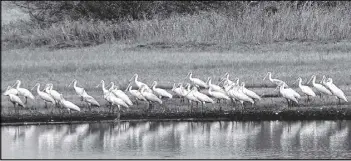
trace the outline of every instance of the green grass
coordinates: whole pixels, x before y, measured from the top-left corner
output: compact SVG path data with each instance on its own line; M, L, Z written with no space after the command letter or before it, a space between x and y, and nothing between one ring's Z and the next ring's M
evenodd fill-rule
M253 85L258 88L251 89L261 95L279 93L271 88L265 88L266 85L273 85L268 81L261 80L268 71L273 72L273 77L284 80L293 87L298 88L293 83L298 77L302 77L303 82L307 82L311 75L316 74L318 82L323 74L333 78L334 83L342 89L350 100L351 93L350 84L351 55L351 42L337 42L328 44L314 43L278 43L266 45L240 45L233 47L220 46L192 47L188 43L186 48L143 48L128 44L106 44L93 47L56 50L52 51L45 48L28 48L2 51L2 78L1 85L3 93L8 85L12 85L17 79L22 81L22 87L29 89L39 82L42 86L47 83L53 83L55 89L64 95L68 100L79 103L73 88L67 85L74 79L78 79L78 86L83 87L102 104L104 104L101 88L94 88L102 80L108 83L114 80L123 90L134 73L139 73L139 80L150 85L154 81L158 81L161 86L169 88L175 83L182 82L189 71L193 72L194 76L204 80L208 77L214 78L214 83L226 72L230 73L231 79L239 78L246 83L249 88ZM257 106L281 106L285 104L283 99L279 98L280 102L274 102L275 98L266 100ZM315 102L320 105L337 103L334 97L328 97L324 103ZM6 97L2 96L2 108L12 106ZM42 104L42 100L35 100ZM36 91L32 93L37 96ZM300 90L296 90L302 94Z

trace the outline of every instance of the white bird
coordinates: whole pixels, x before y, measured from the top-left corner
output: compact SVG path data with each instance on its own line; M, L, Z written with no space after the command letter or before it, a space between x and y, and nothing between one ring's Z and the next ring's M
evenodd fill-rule
M343 91L334 84L333 83L332 78L328 78L326 83L325 84L330 90L333 94L334 95L339 99L339 104L341 103L340 101L342 98L345 102L349 102L348 101Z
M10 87L12 86L8 86L5 92L4 91L4 95L8 96L7 95L9 94L18 95L18 90L15 90L17 89Z
M243 93L252 98L253 99L261 100L261 97L254 92L250 90L245 87L245 83L243 82L242 81L241 85L243 89Z
M140 90L132 90L132 87L130 83L129 83L127 87L126 92L128 90L131 95L135 97L137 101L140 100L147 101L145 97L138 91ZM138 105L138 102L137 103Z
M229 73L228 72L224 74L226 75L223 77L222 76L222 80L219 84L224 81L224 84L229 85L233 84L234 82L229 79Z
M113 94L117 96L117 97L121 99L129 105L127 106L132 106L133 104L131 100L129 98L123 91L118 89L117 87L115 88L114 88L115 86L113 82L109 83L111 84L110 90L111 90Z
M324 85L325 87L326 85L326 77L327 76L323 75L322 80L321 79L320 84Z
M192 110L192 101L197 102L197 104L202 102L194 96L194 93L195 91L190 90L190 85L188 82L187 87L188 88L183 90L183 91L185 99L186 97L189 101L188 100L189 105L191 102L191 112Z
M104 99L108 102L109 102L110 106L110 112L112 108L112 105L117 105L120 111L120 107L121 105L128 108L128 106L122 99L118 98L112 93L111 92L112 88L111 90L107 90L105 87L105 83L104 80L101 80L99 84L95 87L98 88L101 83L102 87Z
M212 84L211 80L212 82L212 80L210 77L208 81L208 86L212 88L213 91L217 91L220 92L225 93L224 89L221 87L215 84Z
M202 102L202 105L201 112L203 111L203 107L205 104L206 103L213 103L211 104L215 103L211 98L206 95L202 93L198 92L198 90L196 86L194 86L192 90L193 92L194 90L193 94L198 100Z
M15 111L16 111L16 105L19 105L23 107L24 109L26 107L19 97L11 93L6 93L6 95L4 94L6 96L9 96L9 99L11 103L13 103Z
M302 78L300 77L297 79L299 87L304 94L307 95L307 101L309 101L309 97L312 96L310 97L315 97L316 95L313 90L309 87L304 85L302 85Z
M150 108L151 102L159 102L157 103L162 104L162 100L160 99L154 94L150 92L148 92L146 91L147 87L144 85L142 85L140 89L139 89L141 94L148 100L149 104L149 108Z
M24 88L20 88L19 86L21 85L21 81L19 80L17 80L15 84L13 86L17 84L16 88L18 91L18 95L20 96L24 96L26 100L25 103L26 105L27 101L27 98L29 98L33 100L35 99L35 98L32 93L28 90Z
M208 88L208 85L203 81L197 78L193 78L192 76L192 72L189 72L185 79L189 76L190 81L194 84L201 87Z
M263 79L264 81L267 76L268 76L269 81L272 81L270 82L277 84L275 85L281 86L282 84L286 84L285 85L287 88L288 86L284 81L277 79L272 79L272 73L270 72L269 71Z
M318 92L319 90L320 96L321 97L322 97L322 93L328 95L332 95L332 92L324 86L321 84L319 84L315 82L316 78L316 75L312 75L311 79L309 80L307 84L312 80L312 83L313 87L317 89Z
M210 84L209 89L208 91L210 95L215 98L219 101L221 99L223 99L230 100L229 96L225 94L222 92L213 90L213 85L212 87Z
M120 107L122 106L128 108L130 107L121 99L117 97L113 94L111 90L108 90L110 91L104 94L104 99L108 101L110 104L110 109L111 109L113 105L117 105L120 112ZM113 113L113 108L112 111Z
M84 88L81 87L77 87L77 81L75 78L69 85L68 87L70 87L73 82L73 86L74 88L76 93L80 96L81 100L82 102L83 100L83 95L87 95L86 90L85 92Z
M40 90L40 83L36 83L31 90L33 90L36 86L37 88L37 92L41 99L44 100L45 104L45 108L47 108L47 102L49 102L53 104L54 105L55 105L55 101L53 97L49 94L45 92L41 91Z
M289 102L292 101L296 103L297 105L298 103L297 97L295 97L295 95L292 89L290 88L285 89L284 86L285 88L285 84L280 85L282 86L278 86L276 87L280 87L280 92L283 97L287 99L288 105L289 107Z
M59 101L63 106L64 107L68 109L69 113L70 113L71 110L80 111L80 108L78 106L71 102L64 99L62 93L60 96L60 101Z
M180 102L184 101L184 99L185 93L183 93L184 91L182 88L181 83L179 83L179 87L176 87L176 85L174 82L172 89L173 92L181 98L180 101Z
M102 85L103 95L105 95L109 93L109 89L108 91L105 87L105 83L104 80L99 81L101 82L96 86L97 89L100 85L101 84Z
M144 83L141 82L137 80L138 78L138 74L134 74L134 75L129 81L130 83L133 79L134 77L134 81L135 83L138 87L140 89L142 85L143 87L143 84L148 92L152 92L151 88Z
M100 107L100 105L96 100L96 99L86 93L84 89L83 92L83 93L82 97L83 101L87 103L90 110L91 112L91 107L93 106Z
M172 94L169 93L165 90L160 88L156 88L157 84L157 83L155 80L152 85L152 88L153 92L161 98L163 97L167 97L171 99L172 98Z
M56 102L56 103L60 103L59 102L61 99L61 94L55 90L51 89L53 88L53 84L52 83L48 83L50 84L47 84L47 86L44 91L52 96Z
M239 100L242 105L242 109L244 106L243 102L244 104L245 100L246 102L250 102L253 106L254 102L254 100L243 92L243 87L241 86L236 86L238 85L234 86L232 84L232 88L233 88L231 92L232 92L232 93L236 98L237 99Z

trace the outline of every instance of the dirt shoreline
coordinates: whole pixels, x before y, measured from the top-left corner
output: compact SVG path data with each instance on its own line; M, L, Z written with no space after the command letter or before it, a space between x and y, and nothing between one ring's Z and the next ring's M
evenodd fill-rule
M245 110L223 111L219 112L213 111L207 111L201 114L201 112L183 112L175 113L177 112L154 113L136 113L128 112L120 114L120 119L118 119L118 113L111 114L103 113L98 114L96 113L78 113L70 115L59 115L51 116L43 114L36 115L4 116L1 117L1 126L10 125L17 125L40 124L69 123L95 122L127 121L164 121L168 120L183 121L217 121L221 120L236 121L251 121L274 120L287 120L285 121L294 120L351 120L351 108L345 107L340 107L338 108L315 108L295 109L269 110L260 111L256 110Z

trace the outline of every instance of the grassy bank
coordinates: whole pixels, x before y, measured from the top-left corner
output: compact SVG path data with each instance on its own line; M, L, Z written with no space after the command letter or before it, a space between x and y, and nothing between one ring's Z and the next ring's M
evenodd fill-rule
M115 81L123 90L134 73L139 73L139 80L150 85L155 80L159 82L160 86L165 88L169 91L173 83L182 82L188 71L193 71L194 77L205 79L212 76L216 82L225 72L229 72L231 80L237 77L247 83L248 88L263 96L263 100L259 102L253 107L248 106L247 110L252 114L268 118L277 112L286 111L294 111L290 117L298 116L296 111L308 111L301 119L309 117L314 118L350 118L348 114L350 103L344 103L340 106L336 106L337 100L333 97L315 98L312 103L305 103L306 96L299 100L301 106L288 109L285 100L278 96L278 92L273 89L274 85L267 81L262 80L267 71L272 71L274 77L285 81L298 92L302 95L296 84L292 84L299 76L305 83L312 74L317 74L318 82L324 74L333 78L335 84L343 90L350 101L351 99L350 77L351 61L349 54L351 47L350 42L326 43L279 43L264 45L250 45L224 46L199 44L106 44L93 47L55 50L53 51L46 48L20 49L2 51L2 93L8 85L12 85L16 79L22 80L22 87L29 89L38 82L43 85L50 82L54 84L54 89L63 94L66 99L82 107L83 112L70 115L61 116L57 111L51 116L57 120L69 118L74 120L88 118L103 119L115 117L106 113L105 100L103 99L101 87L94 88L102 79L106 82ZM166 100L161 108L157 104L151 112L156 114L149 118L145 112L147 104L133 105L130 110L122 112L121 118L128 119L157 118L188 118L194 116L200 112L200 108L194 108L195 114L191 114L189 109L185 103L179 103L179 99L175 98L174 100ZM9 120L17 119L24 120L38 120L51 118L49 113L45 110L43 102L38 96L34 102L29 100L28 106L40 112L30 115L29 110L22 110L19 117L13 114L13 107L6 96L1 95L2 118ZM73 88L67 86L74 78L78 80L78 86L83 87L104 107L99 110L95 109L93 113L86 112L85 105L81 103ZM223 111L231 112L235 106L236 112L242 112L238 105L234 106L227 104L208 104L204 111L216 117L228 116L218 110L221 105ZM166 107L166 112L162 113L163 107ZM341 112L340 116L336 117L339 113L334 111ZM205 118L211 117L205 114ZM179 114L175 113L178 108ZM32 93L37 96L36 91ZM100 115L96 111L101 111Z
M192 43L204 43L227 44L245 43L256 44L291 41L330 41L351 40L351 10L348 6L341 5L329 8L318 7L305 3L303 7L297 9L285 2L281 2L276 11L269 10L269 5L265 8L255 7L248 7L239 14L233 15L232 13L219 11L201 12L194 15L175 15L165 19L161 19L155 18L151 20L131 20L128 22L115 23L98 20L84 20L74 21L68 20L54 24L47 28L41 28L39 25L25 22L3 25L2 39L3 47L9 48L31 46L37 46L48 45L56 48L94 45L109 42L120 42L127 41L136 43L141 42Z
M44 109L44 106L35 105L36 109L35 112L31 113L26 110L22 110L19 115L15 114L11 111L12 109L3 109L3 113L1 117L1 123L8 123L33 122L40 122L44 123L53 122L90 121L117 120L145 120L171 119L182 120L328 120L351 119L351 114L350 103L343 103L343 105L336 106L334 101L330 100L330 98L316 99L311 103L301 102L299 107L287 108L283 99L279 98L266 98L253 107L248 105L243 109L237 104L233 106L228 101L227 103L207 104L201 113L201 106L190 108L186 106L186 103L179 103L179 99L165 101L165 105L161 106L157 105L148 110L146 102L138 105L134 105L129 109L122 109L122 112L109 113L107 108L104 106L90 110L85 106L76 101L75 102L82 107L82 111L69 114L67 111L62 114L55 110L52 114L49 109ZM165 111L162 109L166 107Z

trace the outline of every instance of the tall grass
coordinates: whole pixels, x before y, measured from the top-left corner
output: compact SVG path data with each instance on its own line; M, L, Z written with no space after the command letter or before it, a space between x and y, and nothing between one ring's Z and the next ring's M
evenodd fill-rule
M153 42L186 43L190 42L197 43L214 43L221 44L244 43L252 43L256 44L287 41L323 41L351 39L351 8L348 6L338 6L328 9L306 4L302 7L297 9L292 6L286 5L280 5L275 13L267 10L261 7L250 7L238 16L233 16L224 12L204 12L194 15L175 15L163 20L157 18L150 20L133 21L118 23L100 21L86 20L72 21L68 20L55 24L48 28L41 28L37 25L33 24L29 25L13 25L3 25L2 42L4 47L34 46L47 45L58 45L63 43L75 46L80 46L104 43L114 41L149 42Z

